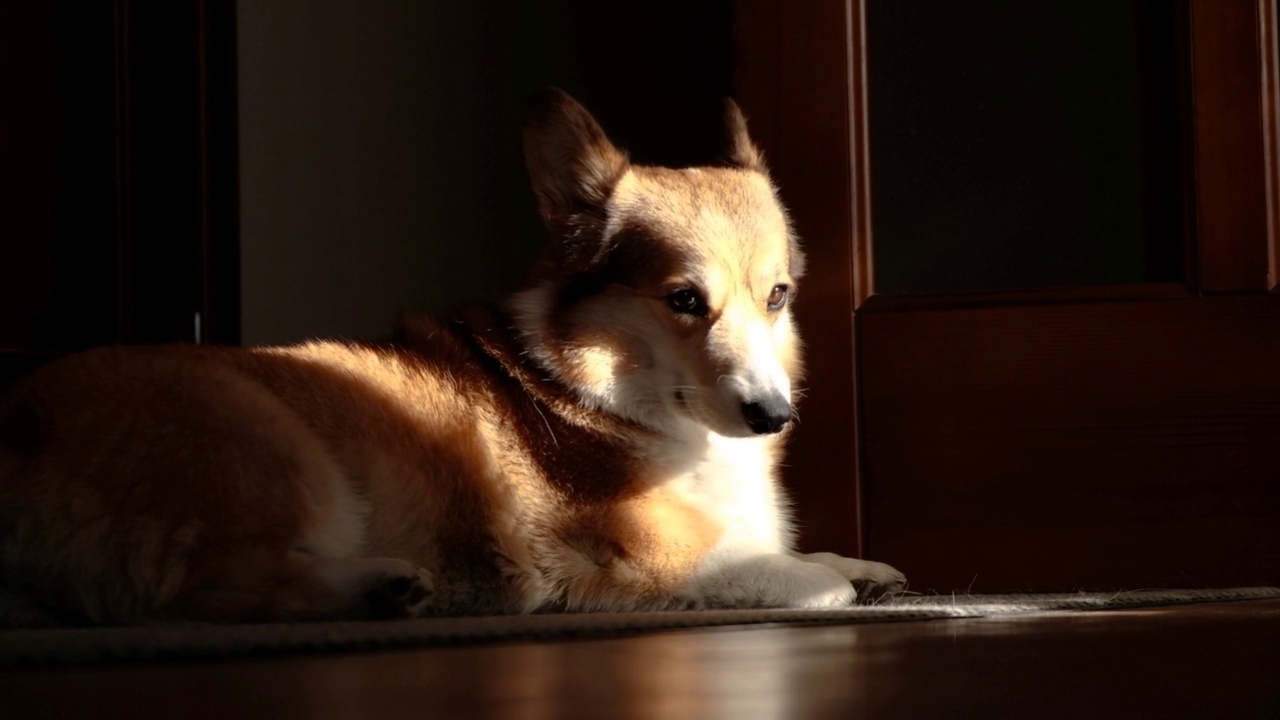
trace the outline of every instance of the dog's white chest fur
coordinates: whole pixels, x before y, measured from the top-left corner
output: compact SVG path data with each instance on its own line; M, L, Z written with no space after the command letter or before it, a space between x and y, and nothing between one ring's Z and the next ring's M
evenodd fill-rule
M693 471L677 480L676 488L683 498L723 529L716 553L739 554L777 553L789 551L792 533L785 506L772 476L773 456L768 440L752 438L728 438L710 432L704 455Z

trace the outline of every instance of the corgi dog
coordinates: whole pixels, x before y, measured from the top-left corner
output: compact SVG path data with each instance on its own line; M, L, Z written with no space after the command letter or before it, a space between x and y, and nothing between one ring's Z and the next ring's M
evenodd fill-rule
M679 169L632 165L583 106L561 91L547 90L535 100L524 133L525 161L550 242L526 285L499 308L467 308L446 322L410 318L390 343L320 342L261 348L103 347L58 360L19 382L0 404L0 617L5 625L279 621L549 612L670 610L692 608L837 608L903 589L905 577L886 564L793 550L794 529L777 474L801 370L800 346L790 308L804 270L803 254L740 110L728 102L725 165Z

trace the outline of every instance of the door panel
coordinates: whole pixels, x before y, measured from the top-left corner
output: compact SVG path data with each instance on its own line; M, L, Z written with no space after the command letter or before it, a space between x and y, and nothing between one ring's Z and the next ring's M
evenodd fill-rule
M1275 284L1268 276L1268 203L1274 203L1275 186L1268 195L1266 166L1275 164L1275 147L1268 148L1268 137L1274 137L1274 110L1277 99L1272 90L1274 78L1264 78L1264 61L1275 54L1274 20L1274 0L1190 0L1190 52L1195 61L1191 64L1197 206L1196 255L1199 288L1206 292L1259 291ZM1263 39L1271 45L1264 51L1260 48Z
M1187 298L1179 300L868 313L859 317L867 543L870 552L910 568L915 589L947 590L975 585L985 589L1057 589L1273 582L1280 563L1280 487L1276 474L1280 447L1280 308L1274 297Z
M1266 209L1266 231L1268 238L1268 271L1264 285L1273 293L1280 293L1280 116L1280 22L1280 1L1270 2L1261 0L1258 5L1259 63L1260 67L1262 144L1265 179L1263 184Z
M66 350L114 340L117 336L116 197L115 139L113 9L107 5L70 8L64 3L6 3L0 11L0 67L22 67L22 72L0 72L0 352L8 354ZM0 385L10 360L24 368L26 361L6 357L0 364Z
M1178 116L1182 96L1178 71L1179 6L1166 0L1088 0L1066 3L1032 3L1010 0L962 3L868 0L866 54L876 287L879 293L895 294L1117 283L1164 282L1183 279L1184 233L1183 161Z
M877 139L877 116L911 124L939 97L910 99L904 107L877 109L877 87L912 79L868 68L879 10L909 14L939 11L919 3L900 8L873 0L796 3L740 0L738 92L751 119L770 130L761 138L786 200L807 198L792 208L811 255L820 258L805 281L824 290L818 299L802 293L796 309L813 354L827 357L810 375L788 479L797 492L805 548L860 527L859 537L842 542L904 569L917 590L1070 589L1280 583L1280 296L1275 293L1279 249L1275 0L1188 0L1176 4L1130 3L1125 7L1176 10L1174 23L1142 23L1142 42L1174 46L1174 60L1138 65L1176 95L1161 114L1137 110L1141 132L1118 138L1136 181L1108 207L1101 200L1068 203L1053 213L1014 212L1017 244L982 242L1005 211L999 182L959 188L953 170L1037 185L1035 191L1082 193L1081 187L1057 185L1047 157L1018 166L990 152L974 152L936 178L928 160L954 151L941 141L912 161L910 137ZM921 43L910 61L923 81L894 92L949 93L942 78L962 43ZM1036 97L1034 81L1006 115L1007 129L1062 99ZM1112 211L1127 216L1080 253L1065 242L1105 223ZM953 14L1010 11L1010 4L992 0L942 8ZM823 105L844 122L797 123L794 112ZM1056 261L1083 264L1058 287L1044 287ZM953 145L985 129L956 132L945 112L932 113ZM846 327L838 312L852 305L852 359L841 365ZM956 196L987 209L961 208L947 224L925 220L960 204ZM852 373L856 412L847 417L845 373ZM849 454L813 452L843 442L854 448ZM840 180L840 196L810 177ZM958 38L974 42L964 23L952 22ZM1072 89L1072 99L1089 102L1087 86ZM1131 269L1116 274L1113 259L1126 257ZM1055 45L1022 43L1025 53ZM1094 152L1087 144L1059 152Z
M0 73L0 386L57 355L99 344L186 341L236 343L239 337L234 14L233 3L79 3L50 1L6 4L0 10L0 65L24 68L21 73Z
M850 243L849 237L866 235L870 214L854 210L865 206L866 177L848 163L850 156L865 156L865 114L845 106L862 96L848 93L849 82L860 82L848 74L848 38L861 32L839 3L780 2L776 0L735 0L736 95L748 117L752 136L765 149L766 158L809 257L795 310L808 350L805 355L807 395L799 405L799 426L791 438L784 474L800 520L802 544L809 549L859 555L861 539L857 486L853 479L856 465L853 313L861 294L870 291L870 257L855 261L854 254L869 251L869 246Z

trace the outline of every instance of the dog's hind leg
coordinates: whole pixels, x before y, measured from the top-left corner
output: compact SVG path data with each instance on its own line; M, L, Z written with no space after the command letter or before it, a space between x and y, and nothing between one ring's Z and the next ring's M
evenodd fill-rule
M313 609L328 610L340 616L382 618L415 617L424 613L434 598L434 582L428 571L408 561L394 558L317 558L311 563L322 590L311 602ZM326 596L327 590L328 608L322 599Z
M434 582L428 571L406 560L376 557L324 557L291 550L287 557L273 567L263 567L260 559L252 560L219 578L213 586L194 591L180 613L186 619L221 621L285 621L339 619L383 619L421 616L431 607L434 596Z

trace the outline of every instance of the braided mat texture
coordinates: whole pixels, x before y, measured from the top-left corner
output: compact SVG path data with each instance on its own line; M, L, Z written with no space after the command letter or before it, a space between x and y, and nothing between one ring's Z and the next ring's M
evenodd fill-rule
M726 610L438 618L390 621L225 625L180 625L133 627L0 630L0 666L209 658L273 654L432 647L489 642L529 641L594 637L650 631L767 624L826 625L1022 615L1046 612L1113 610L1141 607L1280 598L1280 587L1188 590L1145 590L1103 593L903 596L877 604L834 610Z

